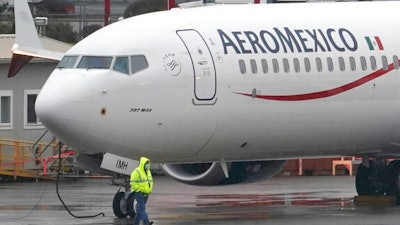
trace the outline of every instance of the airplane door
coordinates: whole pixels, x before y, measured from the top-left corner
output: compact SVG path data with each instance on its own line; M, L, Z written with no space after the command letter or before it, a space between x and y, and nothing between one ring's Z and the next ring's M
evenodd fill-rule
M194 103L203 104L212 101L216 102L214 99L216 95L216 76L215 65L210 51L206 43L203 38L198 31L194 30L181 30L176 32L185 45L189 53L192 62L194 74L194 91L195 99Z

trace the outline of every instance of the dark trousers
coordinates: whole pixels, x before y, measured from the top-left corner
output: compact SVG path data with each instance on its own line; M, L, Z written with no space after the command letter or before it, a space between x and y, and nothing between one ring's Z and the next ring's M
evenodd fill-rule
M145 196L143 193L135 193L135 199L137 204L136 207L136 215L133 221L134 224L139 224L142 220L144 224L148 224L149 222L148 216L145 210L146 208L146 204L148 199L148 195Z

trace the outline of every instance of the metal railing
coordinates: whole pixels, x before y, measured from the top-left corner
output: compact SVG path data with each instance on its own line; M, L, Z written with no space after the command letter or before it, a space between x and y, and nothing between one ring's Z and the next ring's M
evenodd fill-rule
M58 161L58 157L57 153L58 149L56 142L50 143L37 143L26 141L7 139L0 139L0 175L13 176L15 180L19 177L51 179L54 171L53 165ZM74 152L67 149L68 148L63 148L62 155L62 160L66 160L74 154ZM44 154L45 149L51 149L52 152ZM63 163L71 168L71 164Z

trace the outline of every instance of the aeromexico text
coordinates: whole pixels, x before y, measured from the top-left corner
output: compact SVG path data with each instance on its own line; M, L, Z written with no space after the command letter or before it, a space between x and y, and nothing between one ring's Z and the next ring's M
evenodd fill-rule
M348 29L343 28L333 29L335 28L321 29L291 29L287 27L281 28L277 28L275 27L270 30L250 31L229 31L229 32L218 29L217 30L222 42L224 50L224 54L234 53L239 54L273 53L283 52L286 53L318 52L326 52L337 51L341 52L348 51L356 51L358 48L358 44L356 38Z

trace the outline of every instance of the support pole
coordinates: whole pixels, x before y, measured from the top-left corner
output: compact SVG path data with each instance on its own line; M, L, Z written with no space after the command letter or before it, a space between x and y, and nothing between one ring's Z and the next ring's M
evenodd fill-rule
M303 162L301 158L298 160L298 175L301 176L303 175Z
M111 0L104 0L104 26L108 26L106 25L110 24L110 10Z
M167 9L169 10L175 7L175 0L166 0L167 2Z

